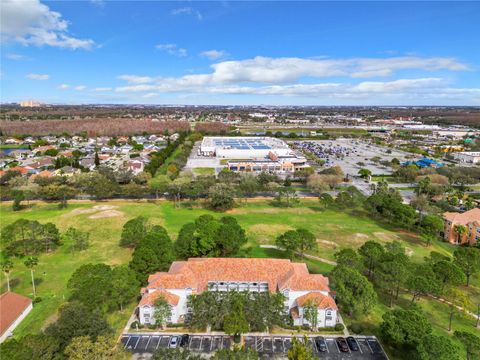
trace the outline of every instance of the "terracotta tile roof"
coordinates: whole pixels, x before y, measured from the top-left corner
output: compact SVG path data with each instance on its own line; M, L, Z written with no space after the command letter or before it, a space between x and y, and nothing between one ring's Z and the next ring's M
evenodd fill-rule
M480 208L475 208L470 210L463 213L451 212L445 212L443 215L444 219L445 219L455 224L459 224L466 225L470 223L474 223L475 222L480 225Z
M326 309L328 308L333 309L337 309L336 303L332 297L324 295L319 292L310 292L306 294L297 298L296 301L298 305L302 307L311 302L321 309Z
M149 294L145 294L142 298L139 304L140 307L146 305L153 306L155 302L158 297L163 296L167 301L170 305L177 305L179 301L179 296L178 296L167 291L159 290L158 290Z
M287 288L293 290L318 290L329 291L328 278L321 275L310 275L305 263L293 263L289 260L281 259L237 258L192 258L187 261L173 262L168 272L160 272L150 276L148 288L171 289L179 289L190 288L199 292L206 291L209 281L267 282L271 292Z
M2 335L32 302L32 300L24 296L11 292L6 292L0 295L0 335Z
M19 172L23 175L25 175L28 171L25 167L17 166L10 168L6 171L17 171Z
M53 175L53 173L47 170L45 170L35 174L34 174L30 177L32 180L36 178L37 177L52 177Z

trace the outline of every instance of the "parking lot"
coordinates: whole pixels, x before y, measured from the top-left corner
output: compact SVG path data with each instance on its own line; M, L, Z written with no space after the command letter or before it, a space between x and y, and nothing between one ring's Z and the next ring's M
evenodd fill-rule
M359 347L359 351L353 352L349 350L349 352L341 352L336 342L335 337L324 336L327 347L327 352L319 352L316 347L312 338L308 338L308 344L315 356L321 359L332 360L354 359L363 360L386 360L388 359L376 338L374 337L355 337ZM245 346L254 349L260 354L262 359L274 359L286 355L287 351L292 345L292 337L273 336L267 337L245 337ZM303 342L304 338L298 337L299 341Z
M327 352L319 352L316 347L312 338L308 338L308 345L312 350L315 356L320 359L331 360L344 360L348 359L357 360L388 360L388 359L378 341L375 337L355 336L360 351L355 351L341 352L334 336L324 336L327 347ZM244 340L246 348L251 348L258 352L262 359L280 359L285 358L288 351L292 345L292 336L245 336ZM135 354L153 353L159 348L168 348L172 336L181 336L181 334L158 334L154 335L148 334L123 334L121 341L125 349ZM232 339L228 336L216 335L199 335L191 334L188 343L188 347L191 351L201 353L208 354L224 348L230 348ZM304 342L303 337L297 337L299 341Z
M121 341L125 349L134 353L154 353L159 348L167 348L173 335L181 337L182 334L164 334L160 335L140 334L124 334L121 339ZM231 344L231 339L229 336L199 335L191 334L189 340L188 347L191 351L205 353L215 352L220 349L229 348Z

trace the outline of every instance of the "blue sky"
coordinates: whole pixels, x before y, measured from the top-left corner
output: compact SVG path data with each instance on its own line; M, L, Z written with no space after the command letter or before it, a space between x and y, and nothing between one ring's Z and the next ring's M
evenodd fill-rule
M239 104L356 105L480 105L480 2L242 2L76 1L1 0L1 102L7 102L33 99L48 103Z

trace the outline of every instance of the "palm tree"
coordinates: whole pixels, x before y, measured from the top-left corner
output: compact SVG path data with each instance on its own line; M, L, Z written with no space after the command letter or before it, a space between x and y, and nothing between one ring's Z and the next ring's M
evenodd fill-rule
M455 225L454 230L457 235L457 244L459 244L461 243L461 239L463 236L463 235L467 234L468 230L467 229L464 225Z
M10 291L10 280L9 275L13 267L13 262L10 260L6 260L2 263L1 268L5 275L7 280L7 291Z
M24 261L25 266L29 268L31 272L31 277L33 289L34 298L36 298L36 292L34 278L34 267L38 265L38 258L36 257L30 256Z

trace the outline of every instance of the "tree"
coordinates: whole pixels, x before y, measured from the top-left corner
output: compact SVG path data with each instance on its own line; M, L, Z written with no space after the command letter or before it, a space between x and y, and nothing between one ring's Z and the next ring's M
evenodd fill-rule
M259 360L258 353L252 349L247 349L244 347L240 348L234 348L233 350L229 349L223 349L216 351L212 358L210 359L215 360Z
M33 359L51 360L58 359L59 352L59 343L52 337L42 333L34 335L27 335L19 339L9 339L0 345L0 359L18 360Z
M378 242L372 241L367 241L360 247L358 251L364 260L364 264L368 271L368 278L372 278L375 268L384 254L384 249Z
M170 178L166 175L156 175L155 177L151 178L151 179L149 183L151 189L155 191L155 195L157 199L159 198L159 194L163 194L164 193L168 190L171 185L172 182Z
M120 246L125 247L130 247L134 248L147 234L149 230L149 226L148 219L142 216L138 216L128 221L123 225L121 237L120 242Z
M89 246L89 238L90 234L87 232L83 232L75 228L71 227L69 227L65 233L63 235L64 239L72 244L71 247L72 251L82 251L86 250Z
M12 190L11 191L11 196L13 200L12 206L12 210L14 211L18 211L22 209L21 201L25 200L25 195L23 191L21 190L14 189Z
M79 302L92 310L98 310L105 313L112 308L112 303L114 300L111 295L111 288L112 270L107 264L85 264L76 269L68 281L67 286L71 293L70 300Z
M457 244L460 244L462 241L463 236L467 234L468 232L468 230L465 225L458 224L454 226L454 231L457 235Z
M100 159L97 151L95 152L94 163L96 167L99 167L100 165Z
M244 306L239 295L235 294L231 310L224 320L224 329L227 334L232 335L238 338L242 333L248 332L249 326L245 316Z
M441 231L442 231L444 227L444 223L442 219L439 217L435 215L427 215L425 216L424 216L420 223L420 226L422 233L428 235L437 237Z
M466 277L466 286L469 287L470 277L479 271L480 271L480 250L473 247L458 247L454 252L454 263L460 267L463 271Z
M136 277L136 273L126 265L121 265L113 268L111 274L111 295L112 299L118 306L121 312L123 310L123 306L129 302L135 299L138 295L139 283Z
M10 291L10 276L9 278L10 273L13 268L13 263L11 260L7 259L1 263L1 268L4 273L6 277L7 283L7 291Z
M204 358L200 355L194 355L186 348L182 348L178 347L174 349L170 348L158 348L153 355L152 360L201 360Z
M215 210L224 211L233 208L235 202L232 193L232 188L226 184L220 183L211 187L209 191L209 203L211 208Z
M34 274L34 270L35 268L38 264L38 258L33 256L29 256L24 262L25 266L30 269L31 275L31 279L32 283L33 291L34 298L36 298L36 292Z
M276 193L274 204L277 206L284 207L290 207L298 203L299 202L298 197L295 190L289 187L279 187Z
M305 345L308 343L308 339L305 337L303 340L303 342L298 339L295 336L292 340L292 347L288 350L287 355L288 360L314 360L314 357L312 351Z
M322 193L321 195L320 193L319 200L320 204L323 208L325 210L329 208L334 204L334 200L332 196L330 194L326 193Z
M412 273L407 280L406 285L413 295L412 300L412 304L419 296L434 293L438 293L441 286L437 277L432 268L431 264L422 264L417 266L413 269Z
M398 297L399 289L404 283L409 271L409 260L405 253L397 253L389 251L383 257L379 265L376 277L376 284L381 288L389 295L389 306L393 307L393 300Z
M357 270L361 273L363 271L363 267L362 260L356 251L351 248L345 248L335 253L334 256L338 265L340 265L352 268Z
M361 169L360 169L358 173L360 177L365 179L368 178L372 175L372 173L369 169L363 168Z
M96 341L97 337L103 335L108 335L112 334L112 330L100 313L90 310L83 304L76 302L69 302L60 308L59 316L57 321L47 327L45 331L45 334L54 338L58 341L61 350L65 349L73 338L81 336L88 336L92 341Z
M298 240L297 247L301 257L305 257L304 256L305 251L310 250L311 250L317 247L316 237L313 233L306 229L301 228L296 230L298 236Z
M308 321L313 331L317 331L318 321L318 305L315 301L311 300L310 299L303 307L304 314L304 318Z
M457 286L465 282L466 278L461 268L454 263L449 260L443 260L436 262L433 266L433 270L441 282L441 286L440 291L443 292L445 285Z
M88 336L80 336L73 338L69 345L65 349L64 353L68 358L70 360L95 360L118 359L120 354L118 350L115 349L116 344L114 338L110 336L100 336L94 341Z
M324 175L313 174L308 177L307 182L307 187L312 191L319 194L323 191L326 191L330 189L330 187Z
M284 250L289 258L293 260L295 253L298 249L299 245L299 235L297 231L295 230L290 230L276 238L276 245Z
M155 298L154 307L154 313L153 317L155 321L155 324L159 326L164 327L167 321L171 316L172 314L172 310L170 305L164 296L160 295L156 300Z
M445 296L449 303L449 322L448 331L452 331L452 323L453 317L456 312L461 310L459 308L465 309L470 305L470 301L468 296L462 291L452 287L450 287L446 292Z
M459 346L453 342L450 337L445 336L441 335L438 336L429 334L423 338L416 348L420 360L461 360L461 356Z
M477 336L470 332L464 331L454 331L454 335L463 345L466 350L467 356L467 360L472 360L480 358L480 337Z
M251 197L256 192L260 189L260 185L257 179L254 175L248 174L246 174L241 178L238 186L240 191L243 195L245 197Z
M426 316L418 310L395 309L387 312L382 316L383 320L380 326L381 333L386 342L393 346L401 349L416 348L423 338L425 336L432 332L432 327Z
M377 296L373 288L372 284L368 281L366 277L356 270L345 266L337 265L330 274L330 277L332 281L332 287L336 290L338 300L344 309L351 314L356 311L360 311L365 314L368 314L377 301Z
M69 186L65 185L60 185L56 187L56 192L55 190L56 197L60 201L58 205L59 209L62 209L67 208L68 204L67 202L69 198L73 197L75 194L75 190Z

